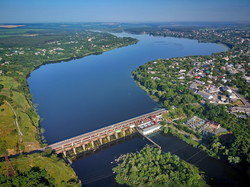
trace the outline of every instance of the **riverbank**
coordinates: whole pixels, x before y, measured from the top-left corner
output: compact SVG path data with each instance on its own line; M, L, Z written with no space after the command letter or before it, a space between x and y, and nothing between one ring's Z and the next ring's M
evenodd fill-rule
M87 132L152 111L159 106L149 98L147 94L136 85L131 77L131 72L137 67L152 59L161 58L168 58L173 55L180 56L200 54L204 55L223 50L220 46L213 44L202 44L194 40L156 37L146 35L134 36L140 40L137 45L133 45L128 47L111 51L98 56L89 56L82 59L76 60L71 63L67 63L48 65L44 66L33 72L29 80L32 94L39 106L39 114L47 119L42 122L42 126L47 130L45 136L51 144L52 143ZM72 165L78 175L84 182L89 183L91 177L99 174L106 176L108 172L103 172L110 168L104 169L110 162L106 162L109 156L96 153L88 159L93 161L78 160ZM138 142L134 140L133 151L139 149ZM119 146L117 149L122 152L128 149ZM41 77L46 74L46 78ZM51 117L50 113L54 114Z
M19 175L23 173L26 173L31 170L35 168L39 168L41 171L45 170L48 176L53 179L53 184L56 186L73 186L80 187L81 185L79 180L74 171L69 164L68 164L62 159L57 157L57 155L49 153L50 154L44 153L32 153L34 154L22 155L15 158L11 158L11 163L16 175ZM6 177L8 181L8 177L4 176L6 175L6 163L4 162L0 162L0 176L2 177L0 181L0 186L2 181L5 177Z
M125 38L125 42L123 39L118 40L120 44L116 42L108 47L96 49L92 52L87 52L76 55L73 52L72 56L66 56L62 58L56 58L49 60L44 60L44 58L38 57L35 55L36 58L34 64L31 63L31 59L27 59L30 63L24 64L17 62L7 65L7 71L5 66L2 66L4 73L0 78L0 84L4 87L0 90L0 94L12 105L16 112L17 118L12 119L12 113L8 109L7 103L3 103L0 107L1 112L0 113L1 120L0 124L1 132L1 136L0 140L3 141L7 148L7 152L11 155L24 151L24 152L28 152L39 148L41 144L45 139L41 133L45 131L39 127L40 118L36 111L35 104L32 104L32 98L28 86L27 79L30 75L30 73L45 64L58 63L68 61L79 58L85 57L91 55L101 54L102 53L116 48L134 44L138 42L137 40L133 39ZM20 123L20 127L23 134L23 139L21 143L18 139L18 131L15 131L16 127L11 124L15 123L15 119ZM115 37L111 35L108 35L112 39ZM103 34L98 33L99 37ZM0 155L4 155L1 151ZM107 38L107 33L105 35ZM19 69L15 68L19 67Z
M51 43L42 44L36 47L31 44L27 43L28 47L20 49L13 46L11 46L17 50L24 50L20 52L25 55L16 56L8 53L8 47L5 54L5 47L1 48L1 53L5 55L6 59L1 58L4 62L0 67L0 86L1 84L0 91L0 119L1 117L0 126L0 156L9 155L13 155L38 149L44 146L45 138L42 134L45 131L39 125L41 120L36 111L35 104L32 104L32 98L28 86L27 79L32 71L45 64L62 62L93 55L99 54L117 48L137 43L137 40L130 38L119 38L109 34L88 32L88 33L84 36L75 35L69 32L69 39L71 43L75 43L76 47L72 44L69 46L65 44L65 48L54 48ZM55 186L79 184L79 182L75 173L72 168L64 163L65 162L55 155L47 155L37 153L30 155L23 155L10 159L13 167L19 174L37 167L41 169L45 169L48 173L55 181ZM83 42L82 46L87 44L85 42L88 38L94 36L98 39L106 40L106 45L98 46L89 41L88 45L95 45L95 49L91 52L91 49L80 51L70 53L71 50L77 50L81 41ZM41 46L44 47L43 51L57 51L55 50L65 51L65 53L60 53L60 55L50 55L50 60L46 59L42 53L33 51L41 51ZM5 162L0 163L2 173L0 174L4 175L6 171ZM72 42L72 35L78 41ZM65 42L66 38L62 38L61 43ZM41 37L37 35L37 40L41 39ZM11 62L6 63L7 59ZM58 45L58 40L55 44ZM83 41L83 36L85 37Z
M195 29L190 32L160 32L152 35L165 36L180 36L190 38L194 38L203 41L207 38L219 37L218 41L227 44L232 44L230 50L208 56L190 56L166 59L160 59L146 63L133 72L133 77L138 85L145 91L155 100L165 107L169 109L169 115L171 120L177 119L181 125L194 116L198 116L199 118L215 122L224 128L224 133L214 133L219 127L210 129L210 136L200 132L202 138L199 142L195 141L188 135L184 135L178 129L171 127L174 135L188 143L205 151L211 156L217 158L224 159L231 164L236 166L246 173L249 166L249 115L245 112L239 113L245 117L241 119L238 114L233 113L230 108L234 105L233 100L229 98L231 94L223 92L223 88L230 87L237 87L239 92L244 95L245 99L249 99L249 88L247 79L243 78L249 76L249 64L247 60L249 57L249 42L244 39L247 34L247 30L239 29L238 38L234 34L234 29L227 28L226 31L217 30L209 31L203 31ZM195 123L193 130L198 131L198 125ZM222 102L221 98L228 98L227 102ZM231 33L226 36L223 35L224 32ZM232 69L226 68L231 65ZM184 126L189 127L186 123Z

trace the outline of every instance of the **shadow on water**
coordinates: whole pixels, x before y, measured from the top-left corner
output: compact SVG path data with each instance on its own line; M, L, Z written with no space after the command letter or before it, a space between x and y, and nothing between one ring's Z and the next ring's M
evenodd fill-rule
M163 151L172 153L178 156L182 159L188 162L197 166L201 171L205 172L205 174L208 179L208 183L212 186L235 187L246 186L250 185L246 175L245 177L239 170L234 167L230 165L226 162L222 160L216 159L211 157L205 152L197 148L195 148L185 142L170 134L164 135L161 131L150 136L151 139L161 146Z
M223 47L216 44L200 43L196 40L157 37L145 35L134 35L123 33L119 36L129 36L139 39L138 44L117 49L98 55L93 55L63 63L51 64L43 66L32 72L28 80L30 89L34 103L38 103L38 112L42 119L41 126L46 130L44 134L48 143L50 144L88 132L146 113L151 112L158 106L142 89L137 86L131 76L131 72L143 64L149 61L161 58L167 58L198 55L209 55L214 52L219 52L227 50ZM86 183L86 186L118 186L114 181L111 162L121 154L132 152L140 149L149 142L136 135L135 137L98 151L86 157L77 160L73 163L73 167L80 179ZM168 146L177 143L176 141L168 141ZM191 161L197 157L193 156L190 160ZM204 158L199 164L203 163ZM205 164L211 165L209 162Z
M115 158L118 158L120 155L132 152L135 152L143 148L147 144L151 144L147 140L143 138L137 133L131 135L126 137L104 145L95 151L91 151L78 155L76 160L73 162L72 166L75 171L82 174L78 177L82 182L83 186L87 187L92 186L108 186L112 187L121 186L126 186L124 185L120 185L116 183L114 178L115 176L112 170L112 168L116 166L114 162Z
M142 137L138 132L134 134L129 136L108 144L105 144L95 151L91 151L83 154L79 154L77 158L72 165L77 172L81 172L80 180L82 181L83 186L89 187L96 186L109 186L114 187L119 186L123 186L116 183L114 174L111 169L117 165L113 163L115 158L119 157L120 155L132 152L136 152L142 148L147 144L151 144L148 140ZM160 132L150 135L151 139L161 146L164 152L169 152L178 156L182 159L188 162L197 166L200 170L204 172L208 183L212 186L229 187L239 187L248 186L248 181L246 176L242 175L242 173L224 161L220 160L210 157L203 151L199 149L195 148L181 140L169 134L165 135Z

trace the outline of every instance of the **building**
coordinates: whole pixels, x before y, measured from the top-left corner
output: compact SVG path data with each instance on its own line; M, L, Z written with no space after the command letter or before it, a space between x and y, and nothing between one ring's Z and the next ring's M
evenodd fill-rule
M232 94L228 97L232 100L235 100L240 99L234 94Z
M149 118L147 118L138 122L137 122L136 126L137 124L137 129L141 134L146 135L159 131L161 127L162 126L158 124L158 122L163 120L162 117L162 115L154 115Z
M198 90L198 84L197 84L193 82L192 82L189 88L194 91Z
M213 97L212 95L208 93L203 91L200 91L197 93L206 99L210 100L214 98Z
M159 131L161 127L161 125L157 124L142 124L137 127L137 128L140 133L144 135L146 135Z
M250 113L250 108L246 107L232 107L231 110L232 113Z
M219 92L220 90L218 87L214 86L210 86L207 88L207 92L210 93L210 94Z
M216 129L220 128L221 125L220 124L213 121L208 120L206 123L208 124L210 128L212 128Z
M225 95L222 95L218 97L222 102L226 102L227 98Z

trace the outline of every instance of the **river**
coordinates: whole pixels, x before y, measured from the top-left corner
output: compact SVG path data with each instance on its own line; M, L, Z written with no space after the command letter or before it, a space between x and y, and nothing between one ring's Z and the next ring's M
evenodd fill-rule
M145 92L136 85L131 76L131 72L141 65L149 61L162 58L180 57L194 55L209 55L215 52L219 52L227 50L225 46L216 44L206 43L200 43L196 40L166 37L155 37L147 35L135 35L123 33L116 35L123 36L130 36L140 40L137 44L112 50L98 55L92 55L79 59L67 62L43 65L38 69L31 73L28 82L33 99L33 103L38 104L38 112L42 119L41 125L45 130L44 136L49 144L87 132L152 111L159 108L158 104L153 101ZM86 186L116 186L111 168L114 166L109 163L116 157L123 153L136 151L143 147L148 142L137 135L127 140L118 144L102 150L94 154L75 161L72 166L81 180L85 182ZM216 167L227 167L225 163L221 161L204 158L212 172L208 170L206 174L212 177L217 177L220 181L220 176L209 175L216 171L224 172L222 179L230 178L226 174L231 168L225 170L216 170ZM166 145L173 144L177 139L166 139L163 144ZM187 145L188 151L193 148ZM183 155L187 149L183 149ZM162 140L167 137L161 137Z

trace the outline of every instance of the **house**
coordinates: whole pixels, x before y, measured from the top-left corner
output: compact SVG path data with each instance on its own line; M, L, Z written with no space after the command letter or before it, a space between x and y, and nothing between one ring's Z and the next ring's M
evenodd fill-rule
M209 127L216 129L220 128L221 125L220 124L213 121L208 120L208 121L205 123L209 125Z
M227 97L224 95L220 96L219 95L219 99L224 102L227 100Z
M201 85L205 85L205 82L197 80L194 80L194 82Z
M220 91L218 87L212 86L208 86L207 91L210 93L216 93Z
M198 93L196 94L198 94L205 98L209 100L213 99L213 96L210 94L204 91L198 91Z
M151 77L152 80L162 80L158 77Z
M226 91L231 94L232 92L232 91L229 87L225 86L224 87L220 87L220 90L224 92L225 91Z
M228 97L232 100L237 100L239 98L234 94L232 94Z
M185 69L181 69L180 71L179 69L179 73L185 73L187 71Z
M239 113L237 112L242 113L250 113L250 108L246 107L232 107L231 110L232 113Z
M182 80L186 78L182 76L177 78L179 79L177 80Z
M198 88L198 84L197 84L193 82L192 82L189 88L194 91L196 91Z
M230 59L227 57L225 57L221 58L227 61Z

